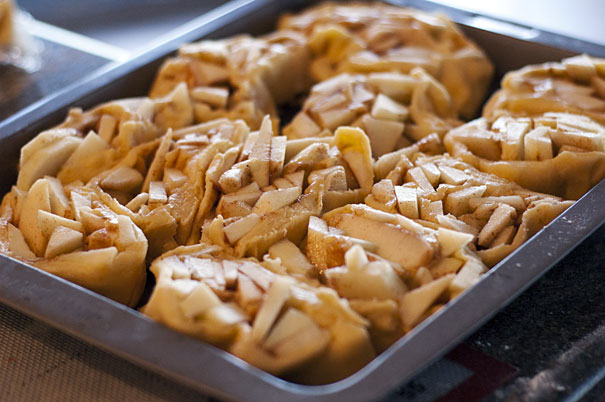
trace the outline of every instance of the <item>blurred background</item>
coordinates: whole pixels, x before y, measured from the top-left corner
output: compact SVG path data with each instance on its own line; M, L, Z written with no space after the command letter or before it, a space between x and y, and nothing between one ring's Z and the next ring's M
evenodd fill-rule
M50 2L46 0L16 0L19 6L38 20L93 38L128 51L135 52L145 47L149 40L178 26L227 1L217 0L54 0ZM605 45L605 25L602 20L605 15L605 1L601 0L516 0L496 1L474 0L440 0L434 2L456 7L521 24Z

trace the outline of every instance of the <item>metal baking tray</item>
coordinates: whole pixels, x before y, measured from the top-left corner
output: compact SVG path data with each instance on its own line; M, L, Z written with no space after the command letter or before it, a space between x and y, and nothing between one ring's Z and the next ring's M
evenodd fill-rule
M479 283L423 322L358 372L340 382L318 386L308 386L291 383L266 373L219 349L176 332L152 321L138 312L64 280L5 256L0 256L0 302L130 361L208 394L228 400L297 401L361 401L378 399L400 385L441 356L494 315L545 273L584 239L605 222L605 179L533 238L486 274ZM87 108L111 99L145 94L162 59L175 52L179 45L203 38L218 38L244 32L259 34L272 30L278 15L286 11L297 11L311 1L235 0L195 19L156 43L153 49L123 64L111 64L88 78L42 100L0 123L0 146L3 150L2 168L4 173L0 179L0 190L5 193L15 181L19 149L40 131L60 122L72 105ZM485 50L496 66L496 84L504 72L529 64L559 59L582 52L605 58L605 47L419 0L393 1L389 3L445 12L478 44Z

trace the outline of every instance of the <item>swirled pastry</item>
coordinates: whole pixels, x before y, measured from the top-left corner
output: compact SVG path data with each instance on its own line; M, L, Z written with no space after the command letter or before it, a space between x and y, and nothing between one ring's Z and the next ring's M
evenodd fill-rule
M303 32L309 39L309 47L312 53L311 72L315 80L321 81L343 72L381 72L390 71L408 73L415 67L421 67L443 84L451 96L455 109L460 116L467 119L474 116L485 95L493 73L493 67L483 52L459 31L453 22L445 17L379 3L369 4L356 3L344 5L327 3L309 9L299 14L283 16L278 25L280 29L297 30Z
M560 62L552 62L524 67L520 70L507 73L501 83L502 88L493 95L484 107L483 116L493 118L504 115L523 116L529 116L540 115L547 112L556 112L578 114L583 114L600 123L605 125L605 59L592 57L585 55L581 55L565 59Z
M283 131L288 138L301 138L320 135L328 135L339 126L353 125L361 127L369 137L373 156L378 157L433 133L443 135L450 129L460 124L456 117L454 106L446 89L419 66L408 74L390 73L371 73L367 75L355 75L343 74L314 85L301 110Z
M467 242L478 254L487 266L491 267L523 243L573 203L551 195L530 191L513 182L488 173L481 172L470 165L448 155L427 155L410 148L385 155L374 164L378 181L365 200L366 204L385 212L403 215L422 225L432 228L444 228L471 236Z
M605 127L585 115L565 113L546 113L530 117L512 117L504 116L496 119L482 118L459 127L449 132L445 138L445 146L452 155L459 158L483 171L488 172L518 183L529 189L552 194L569 199L577 199L605 177Z
M144 288L146 277L145 261L148 245L143 233L128 216L118 214L105 204L102 190L93 186L63 186L57 178L45 177L35 181L27 192L14 187L4 198L1 206L0 241L3 253L14 257L127 305L135 306Z
M350 375L369 362L375 355L367 330L368 322L349 307L346 300L340 298L333 290L320 285L317 280L297 281L285 274L283 265L280 259L260 261L253 258L236 258L215 246L202 244L177 249L154 261L150 269L156 276L157 284L143 312L154 319L180 331L214 344L227 350L251 364L272 373L300 382L314 384L332 382ZM311 265L299 250L298 255L302 262Z
M185 86L180 86L165 97L152 100L148 98L136 98L112 101L85 112L78 108L71 109L64 122L55 128L40 133L21 149L17 186L22 190L27 190L35 180L46 175L58 177L65 185L75 181L86 182L98 174L111 168L124 158L128 158L133 163L145 164L139 160L145 157L156 148L158 138L164 134L168 128L178 128L191 125L193 121L193 112Z
M305 38L297 32L279 31L260 38L254 38L244 35L222 40L193 43L180 47L178 57L166 60L158 72L150 92L152 98L162 97L170 92L180 83L185 82L192 101L196 123L223 117L234 119L241 118L253 129L258 129L264 116L268 114L277 119L276 103L281 103L291 100L296 95L306 90L309 86L308 69L309 57Z

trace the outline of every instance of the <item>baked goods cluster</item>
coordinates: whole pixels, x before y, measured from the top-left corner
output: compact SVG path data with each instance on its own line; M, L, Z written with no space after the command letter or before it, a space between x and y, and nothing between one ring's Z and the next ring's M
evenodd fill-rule
M276 32L259 38L244 36L185 45L161 66L147 97L111 101L88 111L72 109L63 123L39 134L22 148L17 182L3 200L0 210L0 251L125 304L137 307L150 269L156 281L141 312L163 324L227 350L251 364L292 381L313 384L333 382L354 373L414 327L478 281L484 273L529 239L605 176L605 90L605 61L583 56L509 73L479 119L463 123L478 113L494 71L486 55L446 18L380 4L325 5L281 18ZM280 107L300 101L300 111L286 124L280 120Z
M0 0L0 48L10 45L12 43L13 35L13 4L12 0Z

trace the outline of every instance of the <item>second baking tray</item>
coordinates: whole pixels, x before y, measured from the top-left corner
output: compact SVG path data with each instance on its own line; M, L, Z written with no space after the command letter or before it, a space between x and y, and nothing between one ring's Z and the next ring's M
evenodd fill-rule
M601 182L562 215L484 277L479 283L422 323L357 373L337 383L320 386L305 386L287 382L255 368L228 353L157 324L136 311L68 282L4 256L0 257L0 301L12 307L115 354L209 394L232 400L360 401L375 399L387 393L443 354L488 319L536 280L605 221L605 210L601 207L605 196L605 182ZM0 124L0 145L3 150L1 189L6 192L15 179L19 149L38 132L61 121L70 106L90 107L111 99L145 94L161 61L181 44L205 37L217 38L243 32L258 34L271 30L279 13L297 9L310 2L284 2L265 0L240 0L230 2L183 27L152 50L122 65L112 65L85 81L74 85ZM560 59L580 51L603 57L605 51L602 47L491 19L490 29L505 31L508 35L477 29L487 18L448 8L440 8L463 26L467 34L485 50L496 65L498 74L528 64ZM409 1L404 4L427 10L436 9L434 4L422 1Z

